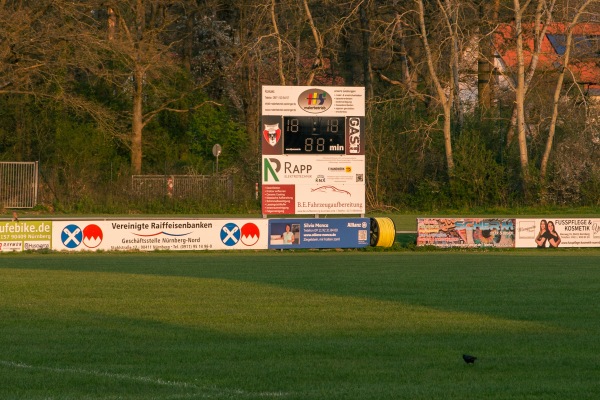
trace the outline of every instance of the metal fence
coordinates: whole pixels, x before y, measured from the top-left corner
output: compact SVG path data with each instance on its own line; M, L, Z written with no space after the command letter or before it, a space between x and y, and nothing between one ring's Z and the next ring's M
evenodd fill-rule
M134 196L139 199L150 200L167 198L181 200L217 200L220 198L233 199L234 188L232 175L226 175L216 176L210 175L132 175L132 191Z
M32 208L37 204L38 188L38 162L0 162L0 202L4 208Z

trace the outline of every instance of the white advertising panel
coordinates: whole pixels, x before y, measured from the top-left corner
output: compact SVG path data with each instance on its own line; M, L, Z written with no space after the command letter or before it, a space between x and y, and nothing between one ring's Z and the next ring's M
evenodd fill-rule
M600 219L594 218L529 218L529 219L516 219L516 230L515 247L520 248L542 248L565 247L600 247Z
M299 116L315 114L337 115L341 116L346 115L350 115L365 116L365 94L364 87L336 87L292 86L269 86L267 85L262 87L262 115L280 115Z
M189 250L223 250L268 249L268 221L263 219L193 219L187 220L165 219L155 220L121 220L99 221L84 220L62 221L54 221L52 227L52 246L54 250L63 251L118 251Z
M313 158L309 158L302 156L263 156L263 183L268 184L274 183L285 184L295 184L299 183L310 184L359 184L364 185L365 169L365 155L343 157L337 156L322 156Z
M343 212L349 214L365 214L365 189L364 185L360 184L328 185L297 185L295 187L295 210L294 214L331 214Z
M303 156L263 156L263 213L270 214L365 214L364 155L344 157L336 156L322 156L311 158Z

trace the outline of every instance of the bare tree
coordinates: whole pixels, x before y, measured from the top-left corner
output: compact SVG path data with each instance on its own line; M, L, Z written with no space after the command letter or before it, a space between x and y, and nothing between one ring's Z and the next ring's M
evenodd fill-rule
M442 81L436 65L436 59L441 57L441 53L434 54L429 39L430 33L426 23L424 0L415 0L417 7L419 29L428 68L429 74L433 83L437 99L443 110L443 128L444 144L448 174L452 177L454 169L454 163L452 147L452 125L453 107L456 107L458 100L456 99L458 88L458 72L459 68L458 63L459 58L458 51L458 23L457 19L458 3L451 0L437 0L436 3L440 13L445 32L449 40L449 49L450 59L447 65L447 73L449 77L444 85ZM456 112L460 112L459 107Z
M314 53L312 66L305 84L307 85L311 85L317 72L317 69L323 65L323 46L324 46L322 37L314 22L310 8L308 4L308 0L303 0L303 6L307 21L309 27L312 33L314 41Z
M81 60L86 53L87 41L82 39L94 24L93 16L88 13L81 13L76 4L65 1L53 1L41 0L37 2L6 1L0 2L0 17L4 22L0 27L0 95L20 95L55 101L71 110L89 115L105 130L110 131L114 126L115 116L102 105L78 93L74 88L78 83L74 73L88 67L88 63Z
M478 77L478 98L479 106L483 109L488 110L492 108L493 103L495 80L494 59L492 39L492 33L495 26L497 25L499 12L500 0L495 0L492 2L488 0L479 0L480 34L479 44L478 67L477 73Z
M185 90L174 91L173 79L181 74L185 64L181 62L176 50L183 38L173 35L185 14L182 8L169 7L161 0L129 0L106 4L107 31L95 30L84 31L82 39L87 45L87 62L91 64L90 70L94 75L111 83L121 96L129 96L131 103L129 118L131 129L130 134L121 137L131 150L131 169L134 174L142 173L143 153L143 130L161 111L186 112L204 104L197 104L185 109L178 109L176 103L198 87L192 87ZM112 68L103 68L107 61L112 63ZM95 7L92 2L88 6ZM194 4L189 4L192 9Z
M558 108L563 88L563 83L566 75L569 70L570 59L573 48L573 31L582 15L590 4L598 1L596 0L586 0L580 7L575 10L573 18L566 28L565 37L565 52L562 61L557 80L553 97L553 103L551 120L549 128L548 136L540 167L540 175L542 179L546 179L548 164L553 144L559 112Z
M526 37L524 24L526 19L528 9L531 4L531 0L526 1L522 6L521 0L513 0L514 29L517 64L515 73L516 81L513 87L515 94L515 103L510 128L516 127L519 147L519 156L524 186L527 195L530 184L529 161L527 138L527 129L525 115L525 109L526 95L536 71L541 51L541 45L546 33L548 26L552 20L553 12L556 0L537 0L535 9L533 13L533 20L527 24L532 26L533 32L534 49L529 49L530 57L529 66L525 66L525 45ZM507 145L511 144L513 131L509 130L507 138Z

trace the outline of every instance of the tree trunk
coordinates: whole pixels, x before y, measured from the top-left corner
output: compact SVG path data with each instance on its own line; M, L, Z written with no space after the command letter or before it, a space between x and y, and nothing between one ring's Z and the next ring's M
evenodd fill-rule
M132 127L131 150L131 165L133 174L141 174L142 168L142 136L144 124L143 121L143 89L144 71L142 67L141 52L140 46L143 39L143 33L145 22L145 9L143 0L137 0L136 4L135 39L134 51L136 52L135 57L133 92Z
M527 126L525 125L524 104L519 105L519 99L524 103L527 92L535 74L542 50L542 42L544 39L548 25L552 19L552 14L556 0L548 2L544 0L538 0L535 15L534 30L534 48L531 57L531 61L526 72L523 56L523 33L522 29L523 15L524 10L520 8L519 0L513 0L515 5L515 28L517 35L517 60L519 66L517 72L517 81L515 88L516 94L521 89L522 98L517 97L514 105L506 142L507 148L511 143L514 137L515 129L520 134L527 131ZM523 118L522 125L519 119L519 111L521 109ZM523 144L519 135L519 147ZM546 17L542 22L542 16L545 12ZM523 76L523 82L519 81ZM520 27L517 29L517 22ZM523 68L521 69L521 63Z
M315 43L315 52L313 64L310 72L305 84L308 85L312 85L317 69L321 69L323 66L323 59L322 55L323 45L323 41L319 32L315 24L308 4L308 0L303 0L303 4L307 19L312 32Z
M526 134L525 117L525 110L524 106L526 89L525 84L524 43L522 25L522 14L520 6L520 0L513 0L515 9L516 48L517 56L517 81L515 97L516 117L516 126L519 148L519 154L522 174L524 181L526 187L529 179L529 171L528 150Z
M143 122L143 72L139 66L135 71L133 99L132 127L131 150L131 165L133 174L141 174L142 168L142 135L144 123Z
M438 75L435 68L431 49L428 38L428 32L425 23L425 16L423 0L416 0L418 8L418 14L420 29L420 34L423 46L425 52L428 69L436 91L438 99L441 104L444 111L444 118L443 131L446 159L448 174L451 178L454 174L454 165L451 134L452 109L454 92L454 88L450 88L448 95L446 93L440 82ZM450 73L452 76L452 68L450 68ZM452 83L453 77L450 78ZM446 23L450 22L447 19Z
M185 26L186 35L183 39L183 57L182 61L186 71L191 72L192 68L193 49L194 41L194 25L197 12L198 11L194 10L187 15Z
M398 43L400 52L399 53L401 64L401 80L409 89L409 91L416 89L416 85L414 85L411 76L411 70L408 61L408 53L406 47L406 41L404 31L402 27L401 14L397 13L395 18L396 34L394 40Z
M499 7L499 0L495 0L491 18L488 10L490 6L488 1L481 1L479 5L480 27L479 53L478 60L478 103L480 108L484 110L490 110L493 104L494 88L495 83L494 78L494 55L491 36L491 27L494 26L497 18L497 7Z
M283 49L282 42L278 27L275 9L275 0L271 0L271 6L270 10L271 16L271 20L277 42L278 66L278 73L280 82L278 83L281 85L285 85L286 81L283 66Z
M373 97L372 72L370 57L370 28L368 12L366 4L363 2L360 6L360 19L362 31L362 50L363 72L365 91L367 101Z
M540 167L540 176L542 180L545 180L547 173L547 169L556 129L556 125L558 118L558 106L565 74L569 64L573 38L573 29L577 23L581 15L588 5L598 0L587 0L577 11L570 25L568 26L566 34L566 47L563 59L563 64L557 81L553 98L553 108L550 126L545 148Z
M117 17L112 7L108 7L107 10L108 16L107 23L108 27L108 31L107 36L109 41L111 41L115 39L116 30L117 24Z

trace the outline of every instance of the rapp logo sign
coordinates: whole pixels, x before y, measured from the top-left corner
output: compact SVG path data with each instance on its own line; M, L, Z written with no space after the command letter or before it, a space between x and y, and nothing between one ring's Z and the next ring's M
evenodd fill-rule
M263 158L263 182L269 182L269 176L271 176L275 182L279 182L279 178L277 174L281 169L281 163L278 159L274 158Z

